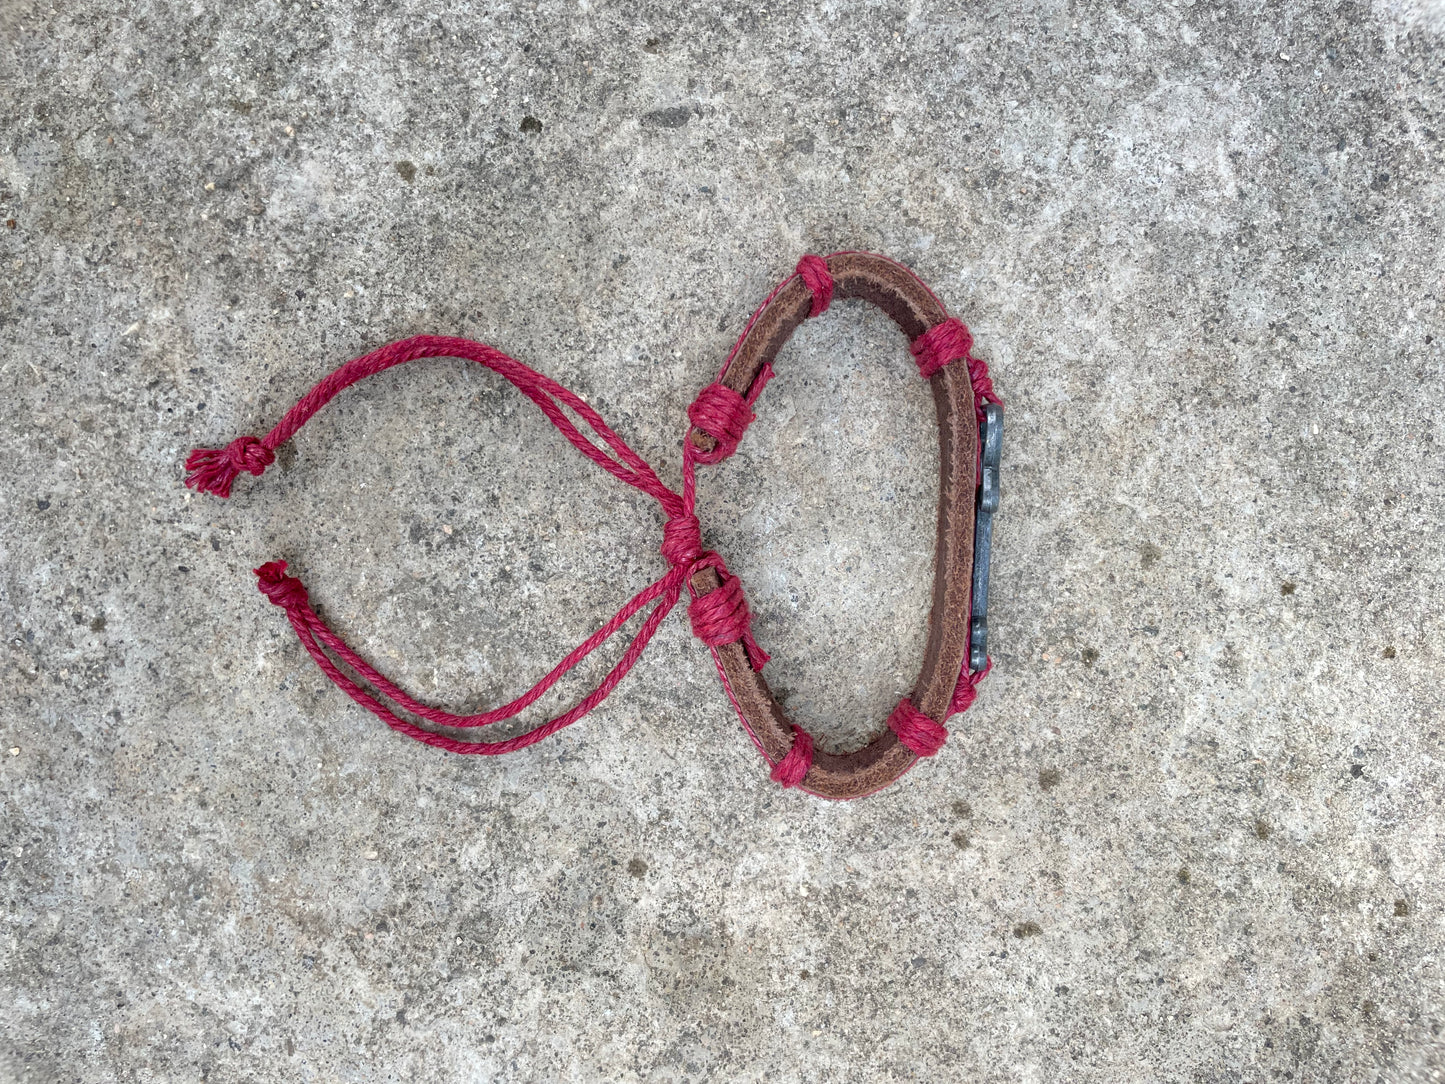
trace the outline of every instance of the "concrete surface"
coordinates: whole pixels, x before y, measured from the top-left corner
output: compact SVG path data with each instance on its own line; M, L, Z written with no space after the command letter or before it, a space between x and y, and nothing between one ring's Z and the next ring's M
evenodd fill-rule
M1445 13L1430 3L723 5L263 3L215 14L202 4L5 1L0 64L0 268L0 611L6 655L0 687L0 1077L12 1081L1425 1081L1445 1073L1442 653L1442 162ZM313 380L350 355L416 331L488 340L582 392L673 482L683 413L758 301L805 250L876 249L910 262L971 325L1010 406L992 624L996 673L944 753L879 798L841 806L777 791L729 711L708 658L677 615L603 710L535 750L501 761L450 757L397 738L326 683L252 584L251 566L284 556L347 637L428 699L475 708L520 690L663 567L656 511L582 460L507 385L459 362L420 363L353 389L312 423L264 479L242 478L228 504L181 487L184 451L266 429ZM702 480L706 534L749 584L775 680L806 724L840 747L867 736L914 677L927 601L936 448L926 395L891 324L850 303L797 336L739 458Z

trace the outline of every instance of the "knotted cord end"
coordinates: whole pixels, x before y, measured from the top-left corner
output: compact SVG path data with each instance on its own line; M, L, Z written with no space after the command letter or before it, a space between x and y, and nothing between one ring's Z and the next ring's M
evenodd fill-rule
M788 753L775 764L770 774L772 779L785 788L795 787L801 784L812 765L814 748L814 743L810 734L802 728L795 725L793 743Z
M897 736L900 742L920 757L931 757L944 746L949 732L944 726L923 713L908 698L904 697L889 717L886 724Z
M258 578L258 588L273 604L289 611L309 605L309 596L307 590L298 578L286 574L287 562L278 560L266 563L253 571Z
M184 464L189 473L186 479L186 486L227 499L234 481L243 470L259 477L275 459L275 453L258 438L248 435L237 438L223 449L193 449Z

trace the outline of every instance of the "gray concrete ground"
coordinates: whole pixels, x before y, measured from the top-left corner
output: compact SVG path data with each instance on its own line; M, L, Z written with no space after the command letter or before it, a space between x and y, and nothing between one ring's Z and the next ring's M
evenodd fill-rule
M705 5L274 3L238 6L5 0L0 64L0 622L0 1078L18 1081L1425 1081L1445 1073L1442 650L1442 164L1445 13L1428 3L1038 3ZM251 566L284 556L351 642L436 703L477 708L520 690L663 567L655 508L581 460L508 385L458 361L419 363L349 391L311 424L264 479L242 478L229 504L182 488L184 451L265 429L316 379L344 358L417 331L487 340L581 391L674 483L683 413L761 297L805 250L876 249L911 263L973 328L1010 407L992 622L996 671L945 752L878 798L839 806L777 790L731 714L706 654L677 614L604 709L535 750L501 761L451 757L399 739L327 684L253 585ZM740 456L702 479L706 535L748 583L774 679L802 720L837 747L864 740L914 678L927 600L937 450L927 396L887 319L850 302L794 339Z

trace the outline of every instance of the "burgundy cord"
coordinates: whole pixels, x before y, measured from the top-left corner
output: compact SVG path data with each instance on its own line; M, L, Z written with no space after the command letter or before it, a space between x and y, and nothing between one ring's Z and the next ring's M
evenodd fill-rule
M526 748L583 717L607 697L631 669L686 587L691 597L688 610L694 634L716 654L717 646L741 641L755 671L769 660L752 636L750 611L739 579L728 572L720 555L703 549L695 505L697 464L717 463L734 453L754 415L751 409L773 373L764 365L745 397L719 382L757 319L784 286L799 276L812 294L811 317L827 311L835 287L825 259L808 254L754 313L714 382L705 387L687 411L691 423L716 441L715 450L704 454L684 439L682 492L671 491L585 401L561 385L490 346L461 338L424 335L393 343L345 363L305 394L264 437L240 436L222 449L195 449L186 460L188 486L226 499L241 472L259 476L275 461L277 449L344 388L396 365L423 358L457 357L484 365L515 385L582 454L621 481L656 499L664 514L662 550L669 571L643 589L525 693L506 704L481 713L461 716L418 702L360 657L315 613L303 582L287 573L286 561L270 561L256 569L259 590L284 611L302 644L320 668L345 693L393 729L423 743L457 753L495 755ZM447 728L478 728L512 719L537 701L565 675L650 605L640 628L603 680L568 710L515 737L498 741L464 741L420 726L395 714L378 696L421 720ZM924 379L953 360L966 360L978 409L986 401L997 402L985 364L971 357L972 339L963 323L951 318L919 336L911 346ZM906 697L887 721L902 742L921 757L934 754L948 736L943 724L920 713ZM800 784L812 763L814 740L799 726L789 753L772 766L772 778L787 788ZM952 697L950 715L967 709L989 668L970 674L965 664ZM700 597L692 587L692 574L703 568L716 569L722 586ZM566 412L581 420L601 444L585 434Z

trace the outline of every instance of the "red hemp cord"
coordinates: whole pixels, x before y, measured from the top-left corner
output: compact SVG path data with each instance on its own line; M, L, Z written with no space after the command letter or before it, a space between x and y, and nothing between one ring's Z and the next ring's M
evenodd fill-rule
M754 416L751 408L773 373L765 366L745 397L716 382L705 387L687 412L695 427L715 438L717 449L705 455L684 439L682 491L675 492L575 393L490 346L456 337L419 336L393 343L345 363L313 387L265 437L241 436L220 450L195 449L186 460L188 486L226 499L241 471L260 476L275 460L276 450L343 389L391 367L423 358L456 357L486 366L517 387L582 454L621 481L655 498L665 515L661 552L670 565L666 574L634 595L619 611L520 697L483 713L458 715L418 702L360 657L316 614L302 581L288 574L286 561L270 561L256 569L259 590L284 611L302 644L323 672L345 693L393 729L424 744L462 754L499 755L528 747L578 720L606 699L636 662L686 586L691 596L689 614L694 634L712 649L742 640L752 667L759 670L769 659L752 638L750 611L739 580L728 572L720 555L702 549L700 524L695 514L696 465L720 461L733 453ZM404 720L363 687L361 681L403 711L440 727L477 728L512 719L537 701L565 675L650 605L641 627L603 680L568 710L515 737L498 741L463 741ZM967 359L977 407L997 401L984 364L971 357L972 338L961 323L951 318L920 336L911 346L924 378L951 361ZM814 298L809 316L820 316L832 302L833 282L825 260L809 254L753 314L719 373L719 382L755 321L792 277L801 277ZM934 754L948 734L941 724L922 714L905 698L887 722L919 757ZM772 778L786 787L800 784L812 762L813 738L797 726L791 751L772 767ZM970 675L965 662L952 699L950 714L966 710L989 667ZM721 588L698 597L691 587L692 573L708 566L718 570ZM563 408L581 420L601 442L600 446L574 423ZM362 680L358 682L333 661L332 655Z

